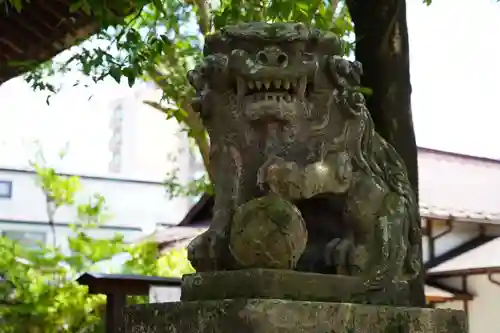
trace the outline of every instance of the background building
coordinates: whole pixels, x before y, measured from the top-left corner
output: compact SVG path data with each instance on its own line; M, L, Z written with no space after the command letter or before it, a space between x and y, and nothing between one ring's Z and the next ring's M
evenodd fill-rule
M158 222L168 221L175 206L171 204L166 194L164 184L160 182L132 180L128 179L96 176L81 176L82 191L78 193L76 199L77 203L87 203L95 192L105 197L110 219L101 228L90 230L89 234L97 238L109 238L118 233L123 234L126 240L131 241L137 239L145 232L151 232ZM27 245L35 245L40 241L47 244L52 244L53 237L48 222L47 208L43 191L36 185L36 174L31 170L10 169L0 168L0 232L4 235L18 240ZM71 232L69 225L77 221L76 207L61 207L55 214L56 237L57 243L63 249L67 247L67 237Z
M65 174L80 176L83 187L78 200L85 200L94 193L99 193L105 198L111 217L104 227L92 233L97 237L108 237L117 232L123 233L130 241L154 230L158 224L177 224L185 215L193 203L193 198L182 197L171 199L164 184L169 172L175 172L179 183L186 183L200 175L204 168L200 160L189 146L189 139L175 119L167 120L164 114L144 104L143 100L160 100L160 92L149 84L140 83L132 88L117 89L109 99L109 91L104 90L83 106L78 103L80 96L74 97L76 105L73 110L58 109L58 100L46 110L23 110L15 99L8 105L12 110L2 108L0 115L0 129L5 129L0 135L0 231L10 237L33 243L37 240L52 243L43 193L36 184L35 174L30 166L30 160L36 160L41 151L46 164ZM62 242L69 231L68 224L76 221L75 209L62 208L56 213L57 239ZM17 89L30 89L25 83L12 81L6 84ZM50 129L51 121L67 119L67 127L58 126ZM57 153L66 148L66 156L61 160ZM35 120L27 127L22 126L26 119ZM68 98L64 94L54 98Z

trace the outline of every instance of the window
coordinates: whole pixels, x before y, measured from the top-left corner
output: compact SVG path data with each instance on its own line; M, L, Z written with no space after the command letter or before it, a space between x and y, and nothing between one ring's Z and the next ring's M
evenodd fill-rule
M13 182L9 181L0 180L0 198L11 198L12 196L12 183Z
M45 232L32 231L10 230L6 230L2 232L3 236L19 243L20 245L31 248L38 248L40 243L45 244L47 240L47 236Z

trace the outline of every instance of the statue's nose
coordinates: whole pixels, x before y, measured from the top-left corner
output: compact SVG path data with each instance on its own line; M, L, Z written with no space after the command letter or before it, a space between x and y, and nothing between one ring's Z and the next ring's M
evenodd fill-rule
M281 51L271 51L266 50L262 51L257 52L257 62L261 64L262 65L273 66L284 67L286 66L288 62L288 58L287 54Z

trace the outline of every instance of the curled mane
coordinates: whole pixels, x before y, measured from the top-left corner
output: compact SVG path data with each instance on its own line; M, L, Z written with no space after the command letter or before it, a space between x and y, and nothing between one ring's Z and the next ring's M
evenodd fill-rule
M407 175L407 170L401 157L392 146L375 131L374 123L366 107L362 106L359 118L355 121L359 138L356 146L353 151L355 160L360 168L381 185L386 184L390 190L399 196L404 206L405 216L403 236L408 240L410 246L406 249L405 268L405 275L411 279L415 277L419 274L421 268L420 251L420 242L421 234L418 207L415 196Z

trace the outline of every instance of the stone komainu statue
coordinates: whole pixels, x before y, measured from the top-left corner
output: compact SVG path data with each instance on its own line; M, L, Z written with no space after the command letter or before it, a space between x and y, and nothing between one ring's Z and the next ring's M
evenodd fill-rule
M382 281L406 281L415 277L421 270L420 229L417 205L401 157L375 130L362 93L357 90L362 72L362 64L342 59L342 42L333 34L294 23L248 23L228 27L207 38L204 50L205 59L187 76L198 94L193 106L200 114L210 136L211 148L210 161L215 180L215 202L213 220L208 230L193 241L188 248L189 258L197 271L228 270L243 268L229 249L229 238L236 210L254 199L273 194L291 203L298 209L307 229L307 243L304 251L291 268L307 272L361 276L374 285Z

